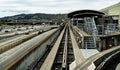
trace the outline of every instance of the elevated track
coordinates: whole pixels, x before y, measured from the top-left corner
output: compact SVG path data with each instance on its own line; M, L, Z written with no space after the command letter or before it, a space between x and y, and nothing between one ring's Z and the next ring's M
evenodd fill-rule
M97 49L94 48L95 53L94 54L96 55L91 54L90 53L88 57L85 53L85 52L89 53L90 49L81 47L86 45L80 45L80 43L78 42L82 41L83 42L81 38L83 37L87 37L91 36L81 31L79 28L70 26L69 24L64 25L66 26L62 26L58 28L54 27L42 30L37 31L29 34L24 37L21 36L20 38L13 40L13 42L10 42L4 45L1 45L0 48L0 70L86 70L92 68L91 70L111 70L117 68L115 67L119 67L118 65L120 61L118 60L114 60L120 57L119 52L120 54L120 46L118 46L102 52L98 52ZM113 67L110 63L111 63L115 62ZM111 67L111 69L109 68L107 67ZM79 40L78 38L79 36Z

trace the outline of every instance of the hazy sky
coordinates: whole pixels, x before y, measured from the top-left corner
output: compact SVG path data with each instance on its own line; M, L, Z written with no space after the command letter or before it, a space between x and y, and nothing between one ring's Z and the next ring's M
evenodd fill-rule
M59 13L68 13L76 10L85 9L91 9L98 10L106 7L117 3L120 2L120 0L0 0L0 17L9 16L23 13L27 14L32 13L49 13L53 14L56 13L54 14Z

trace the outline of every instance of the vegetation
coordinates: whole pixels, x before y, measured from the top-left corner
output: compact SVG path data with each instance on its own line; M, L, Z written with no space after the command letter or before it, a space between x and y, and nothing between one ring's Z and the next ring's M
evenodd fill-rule
M13 16L11 16L0 18L1 22L9 22L13 20L31 20L32 19L41 20L45 21L43 20L48 20L46 21L50 20L63 19L67 18L66 14L47 14L38 13L34 14L21 14Z

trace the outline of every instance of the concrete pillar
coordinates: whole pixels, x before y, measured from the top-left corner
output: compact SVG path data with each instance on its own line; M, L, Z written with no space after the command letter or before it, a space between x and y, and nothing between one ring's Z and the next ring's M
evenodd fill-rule
M102 42L102 46L104 47L102 47L104 51L106 48L106 39L103 39Z
M71 25L73 26L73 18L71 19L72 21Z
M102 25L102 35L104 35L105 34L104 25Z
M82 48L84 48L84 37L85 36L81 37L82 43Z
M102 42L100 40L98 43L98 50L101 51L102 51Z
M118 41L118 45L120 45L120 36L117 36Z
M104 20L103 15L100 19L99 17L99 25L104 25Z
M77 18L73 18L73 25L77 26Z
M73 18L73 27L75 24L75 18Z
M114 45L117 46L118 45L118 41L116 37L114 39Z
M119 17L118 22L118 26L120 31L120 15L117 17Z
M77 27L79 27L78 24L78 18L77 21Z

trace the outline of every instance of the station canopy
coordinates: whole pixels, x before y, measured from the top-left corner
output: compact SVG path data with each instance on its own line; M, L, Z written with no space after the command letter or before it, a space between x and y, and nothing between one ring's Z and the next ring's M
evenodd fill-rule
M78 18L87 17L96 16L101 17L105 14L102 12L101 12L94 10L77 10L79 11L74 11L68 14L68 18Z

